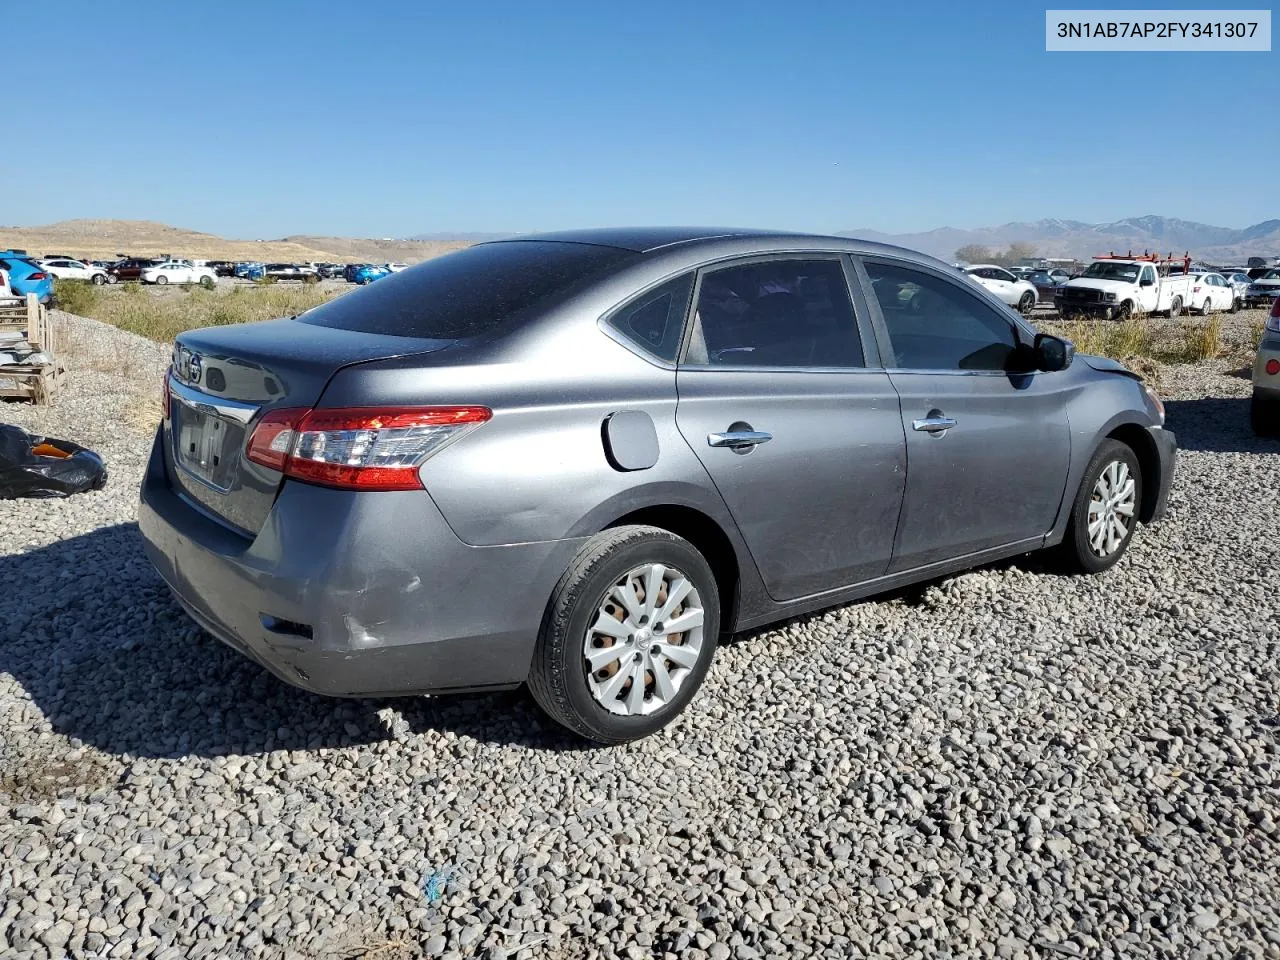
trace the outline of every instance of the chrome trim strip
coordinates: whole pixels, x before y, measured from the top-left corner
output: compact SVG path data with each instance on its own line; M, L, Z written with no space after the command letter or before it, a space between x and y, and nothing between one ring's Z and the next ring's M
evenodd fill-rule
M169 379L169 387L171 395L190 407L247 425L260 409L259 405L214 397L180 383L171 373Z

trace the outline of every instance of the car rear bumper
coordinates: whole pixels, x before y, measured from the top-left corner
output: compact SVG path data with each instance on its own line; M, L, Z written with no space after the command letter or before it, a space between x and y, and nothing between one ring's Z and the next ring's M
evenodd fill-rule
M252 541L220 524L170 486L158 435L140 493L139 522L147 555L185 609L208 632L293 685L328 696L385 696L513 687L525 680L544 610L555 585L583 541L569 540L484 547L463 545L424 492L351 493L286 481L262 530Z
M1255 393L1263 394L1275 398L1280 398L1280 373L1267 373L1267 366L1270 361L1280 365L1280 338L1276 338L1274 334L1267 334L1258 347L1252 373L1252 381Z

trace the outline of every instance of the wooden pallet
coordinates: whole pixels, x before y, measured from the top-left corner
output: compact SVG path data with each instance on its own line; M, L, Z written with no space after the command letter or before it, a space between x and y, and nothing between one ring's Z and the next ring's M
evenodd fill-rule
M34 294L28 294L24 301L16 299L0 301L0 334L17 332L23 335L19 342L24 341L34 349L50 356L53 362L39 365L25 364L0 365L0 398L28 399L38 404L48 404L63 388L67 372L61 361L61 345L57 326L45 307L39 303ZM1 345L8 338L0 338Z
M0 398L14 398L31 400L38 405L50 403L61 391L66 381L66 369L56 360L51 363L39 365L20 364L0 365Z

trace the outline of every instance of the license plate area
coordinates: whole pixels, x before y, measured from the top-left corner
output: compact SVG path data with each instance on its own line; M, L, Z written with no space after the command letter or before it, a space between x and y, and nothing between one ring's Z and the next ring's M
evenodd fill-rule
M238 466L245 435L244 427L239 423L219 416L208 410L192 406L174 394L172 398L172 425L175 460L181 469L196 480L220 492L225 492L231 488Z

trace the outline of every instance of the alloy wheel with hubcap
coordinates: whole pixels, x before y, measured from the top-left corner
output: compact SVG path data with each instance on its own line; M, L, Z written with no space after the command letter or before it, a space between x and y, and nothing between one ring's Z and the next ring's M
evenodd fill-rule
M698 591L679 569L659 563L653 563L632 569L615 583L599 606L597 620L590 626L584 652L589 687L594 698L610 713L627 716L649 714L672 701L698 661L702 645L704 613Z
M535 700L554 721L597 743L618 744L649 736L677 717L697 692L713 658L720 630L720 589L708 561L690 542L667 530L647 525L629 525L607 529L588 540L568 567L551 596L535 646L527 684Z
M1099 445L1085 470L1074 500L1063 539L1055 551L1068 568L1076 572L1097 574L1113 566L1126 552L1140 518L1144 479L1136 453L1127 444L1108 438Z
M1090 546L1096 556L1104 558L1117 551L1128 535L1135 518L1137 487L1127 464L1121 460L1113 460L1104 467L1094 486L1088 509L1088 530Z

